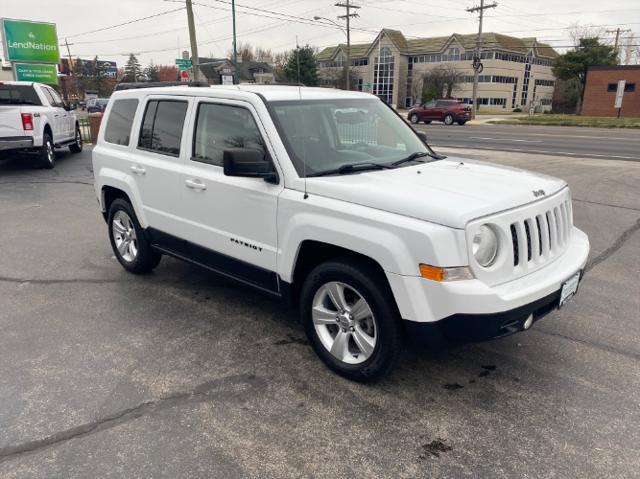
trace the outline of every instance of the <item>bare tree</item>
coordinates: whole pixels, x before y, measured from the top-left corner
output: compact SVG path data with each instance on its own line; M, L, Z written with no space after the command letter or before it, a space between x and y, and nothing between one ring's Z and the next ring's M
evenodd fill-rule
M580 39L591 38L596 38L599 40L604 39L606 32L606 28L602 27L595 27L591 25L581 25L578 21L568 27L568 32L574 46L580 46ZM601 43L614 43L612 42L603 42Z
M422 92L423 99L432 99L442 97L451 98L453 92L462 81L464 74L451 65L439 65L423 74L422 79L422 83L423 87Z
M238 61L243 62L255 61L255 55L253 46L250 43L241 41L237 43L236 49L237 53ZM233 49L231 48L227 53L228 58L233 58Z

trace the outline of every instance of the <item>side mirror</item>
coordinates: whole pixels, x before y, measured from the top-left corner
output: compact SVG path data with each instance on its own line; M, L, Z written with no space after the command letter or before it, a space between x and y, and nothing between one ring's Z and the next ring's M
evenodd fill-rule
M418 136L423 143L426 144L428 143L427 134L421 131L416 131L417 136Z
M231 148L223 151L223 169L225 176L263 178L265 182L273 183L277 183L278 179L277 175L272 166L271 162L265 159L263 152L255 149L245 148Z

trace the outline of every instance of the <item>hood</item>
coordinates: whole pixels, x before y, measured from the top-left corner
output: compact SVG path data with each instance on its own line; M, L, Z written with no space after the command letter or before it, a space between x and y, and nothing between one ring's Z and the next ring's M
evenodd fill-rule
M389 170L380 170L336 176L307 178L307 191L311 193L456 228L463 229L470 220L534 202L542 195L538 190L543 190L545 196L550 196L566 186L564 181L551 177L519 169L471 160L450 157L443 160Z

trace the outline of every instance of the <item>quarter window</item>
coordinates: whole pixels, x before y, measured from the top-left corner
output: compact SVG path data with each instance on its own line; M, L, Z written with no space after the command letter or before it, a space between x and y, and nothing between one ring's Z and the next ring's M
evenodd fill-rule
M105 141L110 143L127 146L129 145L133 120L138 104L138 99L124 99L115 101L111 109L105 131Z
M248 148L261 151L264 156L266 152L264 142L253 117L249 110L236 106L208 103L201 103L198 108L197 120L195 129L192 160L223 167L223 154L226 149L235 148Z
M142 124L138 147L167 155L176 156L180 155L180 149L182 134L188 103L183 101L169 100L150 100L147 104Z

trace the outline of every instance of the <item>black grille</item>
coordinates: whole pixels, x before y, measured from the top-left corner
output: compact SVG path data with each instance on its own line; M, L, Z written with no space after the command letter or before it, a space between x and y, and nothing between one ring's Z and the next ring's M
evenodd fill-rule
M510 227L512 239L514 256L514 266L517 266L519 263L519 254L518 239L516 227L513 223Z
M527 242L527 260L530 261L532 257L532 246L530 230L528 221L525 221L524 224Z

